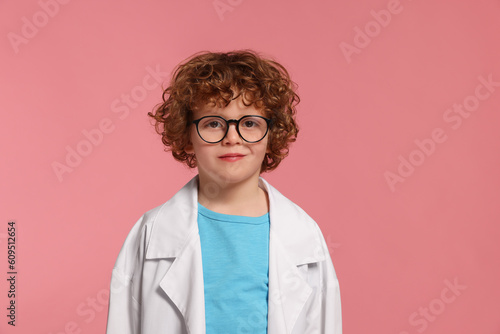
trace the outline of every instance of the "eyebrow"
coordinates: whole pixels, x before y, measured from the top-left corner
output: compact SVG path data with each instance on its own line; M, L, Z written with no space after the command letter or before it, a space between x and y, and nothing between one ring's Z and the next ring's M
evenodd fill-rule
M204 108L202 109L198 109L197 113L193 111L193 115L194 117L195 113L200 117L209 116L220 116L226 118L227 118L224 114L224 112L219 109L213 110L214 109L207 110ZM255 109L251 111L246 110L241 113L236 114L237 118L237 119L247 115L259 115L264 117L268 117L265 113L258 109Z
M196 111L192 110L194 117L196 112L199 118L206 116L219 116L224 117L222 109L226 108L228 106L220 108L215 104L211 102L207 102L199 105ZM261 109L256 108L256 104L254 104L245 107L245 110L249 108L255 109L251 112L246 112L238 115L238 119L246 115L259 115L264 117L268 117L266 113Z
M260 116L266 118L268 117L266 115L252 114L243 114L238 116L238 117L233 118L229 118L222 116L224 115L207 114L202 116L196 117L196 119L200 119L204 117L214 117L212 116L220 117L227 121L234 120L239 120L247 116Z

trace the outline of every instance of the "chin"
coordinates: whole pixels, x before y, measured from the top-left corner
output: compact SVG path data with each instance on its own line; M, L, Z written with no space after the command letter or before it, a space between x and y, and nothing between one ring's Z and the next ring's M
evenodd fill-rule
M237 184L248 180L253 178L258 179L260 168L258 172L244 171L239 168L231 169L233 168L226 168L213 173L211 173L207 176L213 181L220 184Z

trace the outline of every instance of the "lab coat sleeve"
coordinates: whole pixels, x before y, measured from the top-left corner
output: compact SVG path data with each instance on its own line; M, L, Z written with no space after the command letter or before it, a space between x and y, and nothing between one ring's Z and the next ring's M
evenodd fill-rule
M320 269L320 274L321 298L319 298L319 309L320 311L316 319L319 321L318 328L321 328L320 333L323 334L342 334L342 322L341 303L339 283L333 264L328 247L322 234L318 227L320 240L325 253L325 260L321 262Z
M140 302L140 285L142 261L144 252L145 229L143 216L137 222L129 233L120 251L113 269L110 286L110 291L106 334L140 334L141 307Z

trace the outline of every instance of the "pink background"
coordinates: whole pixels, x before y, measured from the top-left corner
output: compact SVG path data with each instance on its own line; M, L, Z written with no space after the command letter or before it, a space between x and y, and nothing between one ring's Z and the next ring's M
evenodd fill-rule
M130 228L144 212L164 202L194 175L165 152L146 115L160 99L161 87L148 72L159 68L165 82L176 64L199 50L224 51L250 47L283 63L299 86L299 138L278 170L263 176L318 221L329 246L341 287L344 332L377 334L500 333L500 221L500 43L500 1L491 1L285 1L243 0L169 1L73 1L62 4L53 0L8 1L1 2L1 149L0 254L2 272L0 333L104 333L107 314L107 296L113 263ZM9 219L17 222L17 327L7 326L7 271L6 232ZM53 164L66 165L67 152L78 149L86 154L58 178ZM89 146L84 131L95 134L100 125L106 132ZM452 109L465 104L462 115ZM130 95L129 106L121 100Z

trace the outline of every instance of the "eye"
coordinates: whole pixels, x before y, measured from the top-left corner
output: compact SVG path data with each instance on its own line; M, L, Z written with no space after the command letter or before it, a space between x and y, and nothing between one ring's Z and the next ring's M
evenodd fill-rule
M257 126L258 124L252 120L247 120L243 122L243 126L249 128Z
M201 123L202 127L206 129L219 129L224 127L224 125L222 122L222 120L215 118L209 118L205 120Z
M256 128L260 128L264 126L263 125L264 121L262 119L255 117L247 117L249 118L245 118L241 123L241 126L248 129Z
M218 121L212 121L208 123L207 122L206 127L211 128L217 128L222 126L222 124Z

